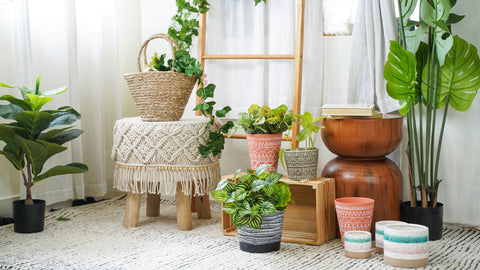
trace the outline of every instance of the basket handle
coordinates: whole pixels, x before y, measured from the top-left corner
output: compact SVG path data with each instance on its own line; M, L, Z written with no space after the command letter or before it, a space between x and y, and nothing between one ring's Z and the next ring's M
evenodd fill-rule
M142 54L143 56L143 61L145 66L149 65L148 64L146 54L148 44L151 40L158 39L158 38L166 40L170 45L172 52L172 60L175 61L175 48L179 48L177 43L173 38L166 34L162 33L158 33L153 35L143 43L140 49L137 59L137 65L139 72L142 72L141 64L142 58ZM172 66L172 71L175 71L173 65Z

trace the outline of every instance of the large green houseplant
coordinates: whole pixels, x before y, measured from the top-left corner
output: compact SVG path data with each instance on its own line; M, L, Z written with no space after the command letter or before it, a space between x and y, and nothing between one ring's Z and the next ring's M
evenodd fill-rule
M269 170L276 171L277 167L282 138L282 133L289 130L294 120L293 113L287 113L288 109L286 105L281 105L273 109L267 106L261 107L255 104L249 107L248 112L243 112L239 114L240 117L233 127L228 130L228 136L231 137L241 127L246 134L247 142L252 169L256 169L263 164L270 164Z
M305 180L317 178L318 158L318 148L315 147L317 136L321 128L321 126L315 124L325 117L318 116L314 119L310 112L306 112L303 114L294 114L295 118L294 122L299 124L301 128L300 132L296 136L296 140L299 146L295 147L292 143L289 149L280 149L279 158L283 167L287 170L289 178L295 180ZM300 147L301 142L304 142L305 147Z
M26 199L20 203L28 206L38 202L43 204L43 213L45 205L44 201L32 199L31 189L34 184L51 177L59 175L69 174L84 173L88 171L88 167L81 163L72 163L64 165L58 165L48 169L44 168L45 163L53 156L66 150L64 144L80 136L83 130L75 129L71 125L82 116L70 106L61 107L55 110L42 110L43 106L54 98L50 96L59 94L67 90L67 86L42 92L39 91L40 77L37 78L35 90L31 90L27 88L1 83L0 86L8 88L18 88L23 98L17 98L11 95L2 95L0 99L9 103L0 105L0 116L7 121L0 125L0 138L5 144L0 152L21 174L26 191ZM29 217L22 217L22 213L15 213L15 207L22 208L18 200L14 205L15 232L27 232L30 228L28 223L23 228L21 222ZM43 215L41 216L41 230L43 230Z
M229 214L233 225L237 227L239 231L239 240L241 250L252 252L269 252L279 249L283 223L283 213L288 203L292 201L291 194L288 184L279 181L282 175L278 173L273 173L265 171L270 166L265 164L258 167L255 171L249 170L244 174L240 174L241 170L237 170L232 179L223 179L218 185L215 191L211 192L214 199L223 203L222 210Z
M466 111L470 106L480 86L480 60L475 47L459 37L453 34L451 25L465 18L451 12L451 8L456 4L457 0L424 0L420 2L420 21L412 21L408 18L414 11L418 0L398 0L400 18L399 23L400 41L391 41L390 51L384 71L384 76L387 81L387 92L391 97L400 101L402 106L399 112L407 117L409 143L407 152L410 168L409 178L410 188L410 207L435 208L440 205L437 200L439 185L441 181L438 176L440 155L442 148L443 137L449 106L458 111Z

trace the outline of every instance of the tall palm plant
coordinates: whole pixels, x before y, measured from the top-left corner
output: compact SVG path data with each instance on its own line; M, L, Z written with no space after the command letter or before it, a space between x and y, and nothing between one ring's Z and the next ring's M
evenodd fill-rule
M438 177L439 163L442 148L443 136L449 107L459 111L464 111L468 110L480 86L480 62L476 47L459 37L453 35L451 25L457 23L465 17L451 12L451 8L456 4L457 0L420 0L420 21L413 21L409 19L417 5L417 0L398 0L400 18L399 23L399 42L391 41L390 52L384 70L384 76L387 81L387 92L391 97L400 101L402 106L399 112L407 116L409 145L407 152L409 163L410 200L412 208L417 206L417 191L420 192L421 207L436 207L438 189L441 181Z

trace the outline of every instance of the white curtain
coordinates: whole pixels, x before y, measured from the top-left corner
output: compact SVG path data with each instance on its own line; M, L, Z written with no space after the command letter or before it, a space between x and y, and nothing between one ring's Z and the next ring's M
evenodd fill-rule
M396 39L396 28L394 0L359 0L356 17L355 25L353 30L349 87L349 103L370 104L375 104L377 110L383 113L391 112L399 109L398 101L394 100L388 96L385 86L386 82L383 77L383 68L386 61L389 48L389 42Z
M123 73L134 71L137 47L140 42L140 4L136 1L48 0L36 1L17 0L1 2L0 30L2 59L0 63L0 81L34 88L35 78L42 74L41 90L64 86L70 86L68 91L54 98L50 108L71 105L82 114L82 121L76 125L84 131L84 135L68 144L69 150L56 156L48 166L73 162L84 162L90 167L89 172L83 175L65 176L58 176L36 184L33 189L33 198L44 199L50 204L71 199L81 199L87 196L104 196L112 180L112 164L110 157L112 132L114 120L126 115L134 115L135 111L122 78ZM20 186L21 197L24 197L24 187Z

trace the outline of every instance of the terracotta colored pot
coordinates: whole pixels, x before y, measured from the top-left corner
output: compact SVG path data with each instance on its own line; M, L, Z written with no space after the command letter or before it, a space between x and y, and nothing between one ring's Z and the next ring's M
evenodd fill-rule
M323 124L325 128L321 130L322 139L327 148L332 152L343 157L361 157L365 158L372 157L381 157L387 155L397 148L402 138L403 117L399 115L386 114L381 118L376 119L368 118L345 118L341 119L327 118L323 119Z
M342 243L344 243L344 233L347 231L366 231L370 232L372 221L374 206L374 200L369 198L361 197L345 197L343 198L339 198L335 200L335 205Z
M428 265L429 261L429 232L428 227L422 225L412 224L395 224L393 225L386 225L384 232L384 262L392 266L407 268L416 268Z
M246 134L247 142L251 164L251 168L255 170L261 165L265 164L269 164L271 166L266 170L276 172L278 163L279 153L281 146L282 138L282 134L280 133L278 134Z

